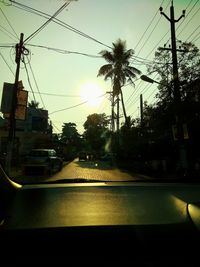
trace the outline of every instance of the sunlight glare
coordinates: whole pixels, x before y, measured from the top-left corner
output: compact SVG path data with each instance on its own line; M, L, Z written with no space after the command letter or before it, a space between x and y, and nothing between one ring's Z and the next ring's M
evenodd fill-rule
M82 100L82 101L86 101L88 102L87 104L94 107L95 106L99 106L101 103L103 99L103 90L97 83L93 83L89 82L88 83L82 84L80 88L80 96Z

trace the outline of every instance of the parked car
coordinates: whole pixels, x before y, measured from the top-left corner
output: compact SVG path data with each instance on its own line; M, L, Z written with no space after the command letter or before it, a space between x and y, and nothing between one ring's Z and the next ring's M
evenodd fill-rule
M53 149L32 149L28 156L25 158L25 162L23 164L23 170L24 174L36 174L41 173L46 174L50 174L61 170L63 165L63 161L62 158L58 157L55 150Z

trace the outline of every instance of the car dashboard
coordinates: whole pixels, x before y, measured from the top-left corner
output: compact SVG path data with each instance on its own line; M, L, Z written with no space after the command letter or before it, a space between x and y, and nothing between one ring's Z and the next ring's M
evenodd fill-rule
M33 263L66 263L70 262L83 264L114 263L153 266L166 266L175 262L182 263L187 263L191 266L198 258L198 250L200 238L199 232L200 228L200 184L177 183L125 182L100 182L98 183L82 183L26 185L18 186L12 193L2 194L1 203L2 210L0 227L2 260L8 263L22 264Z

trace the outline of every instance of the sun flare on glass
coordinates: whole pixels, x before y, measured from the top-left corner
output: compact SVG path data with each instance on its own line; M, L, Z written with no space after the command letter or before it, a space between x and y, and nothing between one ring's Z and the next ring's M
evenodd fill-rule
M102 101L103 90L102 89L98 84L90 82L89 82L81 85L80 90L80 96L82 100L83 101L87 101L87 104L90 106L99 106Z

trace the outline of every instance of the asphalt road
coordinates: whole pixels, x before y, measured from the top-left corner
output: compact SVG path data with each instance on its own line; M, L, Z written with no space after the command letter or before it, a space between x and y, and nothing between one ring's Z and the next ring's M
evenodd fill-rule
M97 161L80 161L77 159L63 167L61 171L48 178L47 180L50 181L61 179L90 179L100 181L131 181L135 180L148 179L148 177L137 174L132 174L126 171L120 170L116 166L112 166L109 162Z
M54 174L50 176L39 175L35 176L27 176L19 175L13 179L17 182L28 183L35 183L50 182L65 179L71 180L76 179L83 179L87 180L90 179L98 181L131 181L148 179L147 176L131 173L127 171L118 169L117 166L112 166L109 162L97 161L80 161L76 158L73 162L65 163L61 171Z

